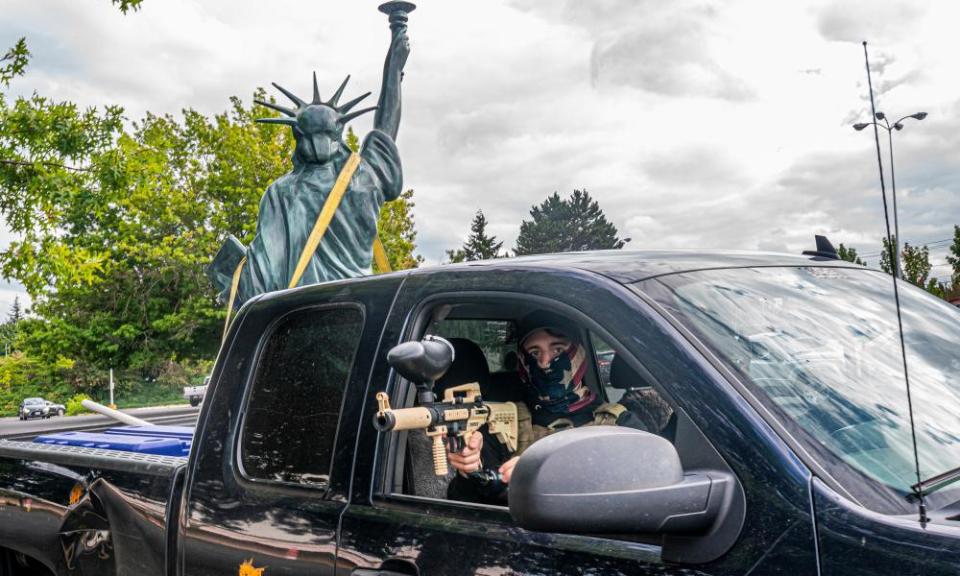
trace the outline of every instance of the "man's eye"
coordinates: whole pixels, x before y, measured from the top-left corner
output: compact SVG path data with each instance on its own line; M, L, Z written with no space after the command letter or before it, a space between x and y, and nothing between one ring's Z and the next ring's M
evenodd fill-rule
M531 350L527 352L534 358L539 358L540 356L540 351L538 350Z
M557 346L553 348L553 353L556 355L562 354L565 350L566 349L562 346Z

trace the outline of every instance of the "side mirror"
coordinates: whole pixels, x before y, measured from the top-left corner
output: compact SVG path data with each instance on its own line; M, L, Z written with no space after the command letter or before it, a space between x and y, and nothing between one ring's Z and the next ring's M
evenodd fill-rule
M387 355L388 364L403 377L416 385L419 390L432 390L434 382L445 374L454 360L454 348L450 342L437 336L427 336L421 341L410 341L399 344L390 349Z
M732 473L715 470L683 471L677 451L670 442L653 434L623 427L591 426L556 433L533 444L520 458L512 474L509 492L510 512L516 522L525 529L554 532L636 534L659 535L663 537L662 553L664 560L687 563L703 563L719 558L735 543L743 522L745 507L742 489Z

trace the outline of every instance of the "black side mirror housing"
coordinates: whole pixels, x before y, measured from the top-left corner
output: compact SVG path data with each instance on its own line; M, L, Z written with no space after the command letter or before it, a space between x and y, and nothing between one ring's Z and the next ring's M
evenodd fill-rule
M664 438L634 429L609 426L588 426L556 433L537 442L523 453L512 474L509 493L510 512L516 522L525 529L553 532L635 534L663 536L663 559L675 562L701 563L720 558L735 542L742 526L745 508L742 488L732 473L716 470L684 471L675 447Z

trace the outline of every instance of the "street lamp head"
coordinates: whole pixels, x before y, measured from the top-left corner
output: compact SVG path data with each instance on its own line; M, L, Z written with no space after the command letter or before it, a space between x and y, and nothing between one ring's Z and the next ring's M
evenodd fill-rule
M875 117L876 115L876 119L880 120L884 120L885 119L885 115L881 110L880 112L876 112Z
M857 131L861 131L871 124L869 123L858 123L853 125L853 128Z
M897 130L902 130L903 126L902 124L898 122L899 123L895 123L893 127Z
M918 120L922 120L926 118L928 114L925 112L919 112L909 116L911 117Z

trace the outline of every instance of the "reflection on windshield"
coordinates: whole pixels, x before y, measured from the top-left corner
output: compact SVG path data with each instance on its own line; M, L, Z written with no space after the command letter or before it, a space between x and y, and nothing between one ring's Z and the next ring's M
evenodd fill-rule
M641 283L641 289L653 296L777 406L819 444L867 476L905 494L916 480L902 357L890 276L875 271L826 267L713 270L667 276ZM960 311L918 289L906 285L900 293L921 473L926 478L960 465L960 353Z

